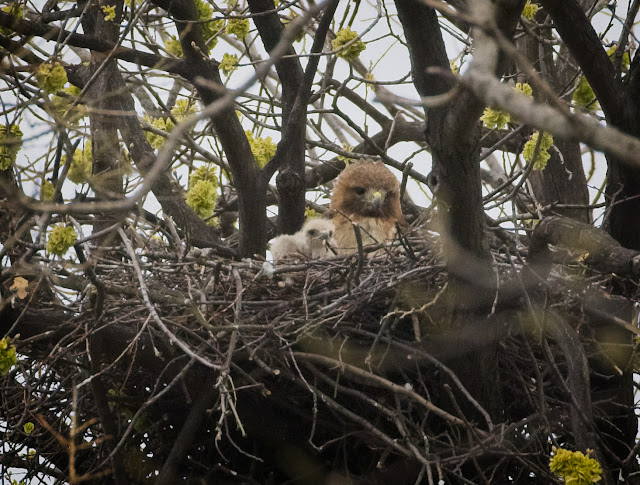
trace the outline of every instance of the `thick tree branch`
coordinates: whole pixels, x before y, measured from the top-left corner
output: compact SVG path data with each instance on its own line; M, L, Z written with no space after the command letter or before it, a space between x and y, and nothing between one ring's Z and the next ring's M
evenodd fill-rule
M604 273L613 273L622 277L640 277L640 252L622 247L615 239L602 230L591 225L567 218L559 217L547 217L538 224L531 237L530 258L540 276L546 278L555 259L553 253L549 248L548 244L568 249L575 253L581 253L587 255L584 263Z
M155 483L157 485L168 485L176 483L181 463L185 457L197 436L202 423L207 415L208 408L212 405L214 400L218 394L218 390L215 384L218 375L211 373L202 386L202 390L196 401L190 409L186 419L176 439Z
M262 174L254 158L244 130L232 106L214 112L210 119L224 150L233 174L233 183L238 193L240 236L239 251L242 256L251 256L255 254L264 254L266 247L266 190L268 181ZM193 0L155 0L153 3L166 10L175 19L185 59L204 81L195 83L195 87L206 106L222 98L224 89L216 63L206 57L207 48L201 34L201 30L196 22L198 19Z
M305 150L307 107L311 94L311 89L327 34L337 8L339 0L332 0L327 3L325 10L318 26L311 50L311 56L308 62L300 84L297 89L295 99L289 117L284 124L280 141L276 153L263 169L265 178L269 179L277 169L281 169L277 179L277 185L279 192L279 233L295 233L303 225L304 217L305 184L304 180L305 166ZM286 164L286 169L282 170L282 164Z
M610 122L619 118L626 108L625 96L621 94L623 87L616 75L615 69L609 57L603 47L601 41L576 0L541 0L540 3L553 19L555 28L582 69L600 104Z
M303 70L295 51L292 46L289 46L284 57L279 58L274 64L282 85L282 98L283 120L287 120L293 106L300 85L303 77ZM248 0L248 5L252 14L270 12L262 15L254 16L253 19L265 48L270 53L275 49L281 39L282 34L285 28L275 10L275 6L273 0Z
M456 314L462 310L469 310L473 300L479 296L478 281L489 282L491 277L490 257L485 237L485 220L482 199L480 164L480 143L481 127L479 117L484 107L481 99L471 90L463 89L460 94L435 107L425 107L426 127L426 140L432 151L432 171L429 177L429 187L435 195L442 226L441 235L448 269L455 279L451 289L450 316L452 325L457 325ZM440 96L452 90L456 81L452 75L436 12L424 2L416 0L395 1L409 49L414 83L421 97ZM497 418L501 407L501 396L497 378L496 348L493 344L457 361L454 365L473 395L480 400L490 414ZM469 5L470 11L480 24L498 25L508 36L512 34L524 3L520 0L498 2L499 8L487 1L479 4L477 0ZM475 51L473 62L485 64L492 74L499 70L499 50L479 42L486 34L477 27L474 32ZM479 386L477 379L468 372L470 366L480 369L481 380L492 382L492 386ZM469 409L473 416L476 410Z
M450 72L450 65L435 10L418 1L411 1L407 2L396 2L399 17L402 23L409 48L410 47L413 82L421 96L435 96L445 93L454 87L455 83L452 77L431 73L428 68L437 68Z
M1 34L0 35L0 47L2 47L12 54L20 58L24 61L30 64L38 64L44 62L43 60L31 51L25 48L23 44L15 41ZM0 13L2 13L1 9Z
M291 115L303 84L304 74L302 67L293 47L289 46L286 51L287 56L278 58L274 64L282 85L282 111L283 117L282 136L275 156L265 168L265 178L270 179L274 172L284 166L277 180L279 196L278 225L278 233L295 233L304 221L304 192L305 132L306 126ZM281 40L284 27L277 14L275 12L253 18L266 50L270 53L275 49ZM252 13L261 13L274 10L275 6L272 0L252 0L248 2ZM304 112L306 116L306 105Z
M89 77L83 89L89 110L92 158L92 186L98 200L110 200L119 199L124 196L122 180L123 176L119 168L120 148L117 142L118 136L118 119L110 112L114 107L114 100L108 94L115 91L116 85L121 78L115 59L98 51L92 50L89 68ZM115 43L118 38L118 30L113 22L105 22L103 13L97 5L88 7L81 20L84 30L94 37L103 38ZM107 215L97 219L94 225L94 232L100 231L123 219L118 215ZM104 238L112 238L109 233Z
M479 166L479 148L480 126L477 122L477 116L466 116L468 110L477 111L481 108L468 91L452 102L431 108L425 108L426 124L426 140L432 150L432 168L430 188L436 196L443 215L446 219L444 234L448 241L444 245L450 253L448 259L452 265L460 249L485 259L488 255L484 241L484 223L481 193L481 180ZM399 19L402 23L410 53L413 81L420 96L424 97L441 95L451 90L455 84L454 77L450 75L450 66L435 10L418 0L396 1ZM435 67L437 74L432 73Z

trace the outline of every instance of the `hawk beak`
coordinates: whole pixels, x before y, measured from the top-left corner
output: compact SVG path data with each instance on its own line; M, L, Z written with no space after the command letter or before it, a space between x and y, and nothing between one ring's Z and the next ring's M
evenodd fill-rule
M334 254L332 255L337 255L337 251L336 250L332 244L332 239L329 237L327 237L327 238L323 240L323 245L327 251L328 250L330 251Z
M321 231L319 235L319 238L324 241L328 241L330 238L331 237L329 232L327 231Z
M372 205L376 208L379 208L382 204L384 198L383 194L379 191L376 191L371 194L371 198L370 203Z

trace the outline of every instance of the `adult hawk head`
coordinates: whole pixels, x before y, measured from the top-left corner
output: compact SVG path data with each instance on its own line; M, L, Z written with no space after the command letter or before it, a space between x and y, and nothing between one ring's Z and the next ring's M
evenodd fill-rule
M396 221L405 224L400 202L400 188L398 180L388 168L381 162L375 162L371 160L363 160L349 164L340 175L335 184L330 206L334 213L333 218L335 229L334 235L339 253L344 254L355 252L357 248L356 238L352 223L358 223L361 229L362 241L364 245L385 242L393 239L396 233Z

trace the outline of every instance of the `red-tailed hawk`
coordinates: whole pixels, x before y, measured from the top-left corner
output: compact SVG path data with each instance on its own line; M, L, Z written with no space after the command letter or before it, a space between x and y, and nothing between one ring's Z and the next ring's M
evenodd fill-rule
M270 249L274 261L280 261L286 258L308 259L325 258L330 257L334 255L330 248L335 247L335 242L333 238L334 230L334 226L331 220L319 218L310 218L303 226L301 230L292 235L282 235L277 237L271 242Z
M330 207L334 211L333 220L335 227L334 237L340 254L347 254L357 251L357 244L352 222L360 224L363 245L386 242L393 239L396 233L396 220L401 224L405 223L401 208L398 181L389 169L381 162L375 162L371 160L362 160L348 165L337 179L334 189Z

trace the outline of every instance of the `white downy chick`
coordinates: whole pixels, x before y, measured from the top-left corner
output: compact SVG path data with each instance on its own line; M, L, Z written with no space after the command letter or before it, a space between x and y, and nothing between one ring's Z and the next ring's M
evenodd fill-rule
M307 259L324 258L331 257L334 253L331 249L336 246L333 237L334 226L333 222L327 219L316 218L312 218L305 223L301 230L292 235L281 235L272 240L270 247L274 262L280 261L286 258Z
M300 239L297 237L298 233L291 235L282 235L273 239L270 245L270 249L274 261L277 262L287 258L299 258L306 257L304 253L304 248L300 243Z
M332 249L336 247L336 243L333 237L334 229L334 225L331 220L319 218L311 218L306 222L301 230L297 234L301 233L306 240L306 249L305 253L312 259L319 258L327 258L336 254Z

